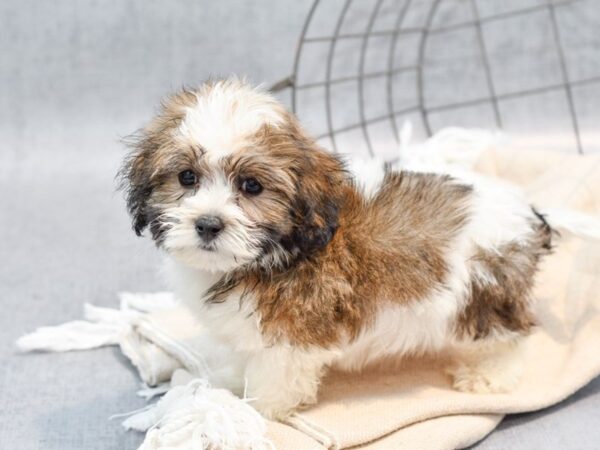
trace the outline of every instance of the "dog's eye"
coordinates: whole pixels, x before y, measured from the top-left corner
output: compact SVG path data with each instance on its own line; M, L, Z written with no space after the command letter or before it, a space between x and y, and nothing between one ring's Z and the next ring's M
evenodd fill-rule
M243 181L243 182L241 186L241 189L248 194L253 195L257 195L261 193L263 189L263 186L254 178L248 178Z
M192 171L190 170L186 170L179 173L178 178L181 185L187 187L195 185L197 183L198 179L197 175Z

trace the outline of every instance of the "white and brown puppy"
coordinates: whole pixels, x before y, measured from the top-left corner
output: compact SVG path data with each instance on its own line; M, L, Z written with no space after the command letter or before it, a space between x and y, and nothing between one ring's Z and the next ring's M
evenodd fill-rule
M196 90L185 90L167 99L157 117L145 128L121 171L136 233L148 227L156 244L172 258L178 293L192 307L211 334L231 347L232 370L227 377L211 381L239 391L243 386L259 411L271 419L284 417L298 407L315 402L320 380L328 366L355 371L382 357L440 351L454 356L450 371L456 389L484 392L507 391L517 383L520 371L517 344L535 325L530 305L530 292L539 259L550 251L552 230L543 218L511 190L483 183L481 187L443 175L388 171L369 194L363 192L338 158L317 146L288 111L267 94L238 80L209 82Z

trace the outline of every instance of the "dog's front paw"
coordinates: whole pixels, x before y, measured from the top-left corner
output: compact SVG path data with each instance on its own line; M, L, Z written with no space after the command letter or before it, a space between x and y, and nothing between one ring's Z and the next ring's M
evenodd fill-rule
M249 386L247 394L251 400L250 404L263 415L267 419L282 421L298 410L317 402L317 383L310 383L304 386L306 390L298 389L298 385L289 385L283 382L277 384L274 379L270 383L266 383L251 387Z
M331 357L329 352L309 352L294 347L274 346L254 355L250 359L246 369L245 376L247 383L246 395L251 401L251 405L267 418L275 420L281 420L286 418L301 407L315 403L317 399L317 393L326 362Z

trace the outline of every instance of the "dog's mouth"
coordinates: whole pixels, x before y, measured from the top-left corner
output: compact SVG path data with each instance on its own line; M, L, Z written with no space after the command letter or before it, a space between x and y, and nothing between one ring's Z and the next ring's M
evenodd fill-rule
M199 248L204 251L211 252L216 252L217 250L216 246L213 244L208 244L202 243L198 245L198 249Z

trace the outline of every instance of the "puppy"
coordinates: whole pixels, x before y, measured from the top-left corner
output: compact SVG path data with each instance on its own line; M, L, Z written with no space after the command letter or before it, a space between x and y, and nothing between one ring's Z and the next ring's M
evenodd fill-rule
M529 297L540 258L551 250L552 230L542 216L510 189L484 182L475 184L439 174L387 171L368 194L345 168L340 158L321 149L289 112L267 93L234 79L206 83L197 90L185 90L167 99L158 114L142 132L120 172L136 234L148 228L155 243L171 258L177 294L190 305L212 336L229 345L232 370L227 377L210 381L240 393L243 389L265 417L281 419L303 405L315 403L321 377L329 366L356 371L383 357L439 352L453 357L448 369L456 389L477 392L502 392L512 389L520 378L519 344L535 324Z

